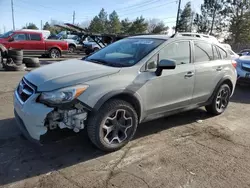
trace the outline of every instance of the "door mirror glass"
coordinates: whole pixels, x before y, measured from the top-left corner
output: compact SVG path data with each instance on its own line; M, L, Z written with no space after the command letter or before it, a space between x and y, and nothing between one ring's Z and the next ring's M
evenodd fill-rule
M163 59L159 62L158 67L158 68L163 69L175 69L176 67L176 61L168 59Z
M10 37L8 41L10 42L14 41L14 38Z

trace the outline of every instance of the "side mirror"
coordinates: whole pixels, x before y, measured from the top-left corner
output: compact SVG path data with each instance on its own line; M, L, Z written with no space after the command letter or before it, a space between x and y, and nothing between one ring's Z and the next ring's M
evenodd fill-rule
M8 41L10 42L14 41L14 38L10 37Z
M163 69L170 69L168 70L175 69L176 67L176 61L174 60L168 59L164 59L160 61L157 67L156 74L156 76L161 76L162 74Z

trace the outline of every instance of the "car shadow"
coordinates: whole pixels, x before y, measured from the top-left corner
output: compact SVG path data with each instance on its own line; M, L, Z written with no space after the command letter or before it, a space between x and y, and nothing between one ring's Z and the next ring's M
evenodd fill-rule
M71 131L65 130L61 130L59 131L55 131L48 134L44 145L40 147L31 143L21 136L20 133L14 136L7 137L0 140L0 162L1 166L0 171L0 185L4 185L22 180L42 174L46 174L52 171L61 169L103 156L107 154L95 148L87 137L86 130L76 136ZM135 140L148 135L155 134L164 130L179 126L184 126L197 120L211 118L204 109L197 109L191 111L153 121L139 125L135 136ZM0 120L0 125L8 126L15 126L15 119L10 119ZM8 131L7 127L5 131Z
M230 100L231 102L240 103L246 104L250 104L250 85L237 85L235 90L234 94Z

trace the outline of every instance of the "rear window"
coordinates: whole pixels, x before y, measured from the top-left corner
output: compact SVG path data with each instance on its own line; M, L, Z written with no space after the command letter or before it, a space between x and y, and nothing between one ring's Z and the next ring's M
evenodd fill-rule
M41 40L41 36L38 34L30 34L30 40L36 41L40 41Z
M219 52L221 56L221 59L226 59L227 57L227 52L219 47L218 48Z

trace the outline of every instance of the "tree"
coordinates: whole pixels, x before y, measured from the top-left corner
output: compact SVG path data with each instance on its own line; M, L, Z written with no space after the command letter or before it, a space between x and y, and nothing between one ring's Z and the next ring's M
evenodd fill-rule
M126 34L128 34L131 26L132 24L133 23L129 21L127 17L126 19L122 20L121 23L121 33Z
M229 30L231 33L231 41L236 44L239 43L249 43L250 41L250 12L249 10L250 6L250 2L245 0L246 1L238 0L234 0L234 2L232 3L227 2L226 7L224 12L230 17L229 24Z
M157 19L152 19L147 22L148 24L147 30L149 32L147 33L158 34L165 32L170 28L168 27L166 27L164 23L161 20Z
M225 4L226 0L204 0L203 4L201 6L201 14L196 14L194 22L194 24L197 28L197 32L208 33L216 36L221 34L224 31L228 29L227 26L227 14L225 10Z
M25 27L22 28L25 29L31 29L38 30L38 28L34 23L30 23Z
M121 32L121 24L117 13L115 12L117 11L113 11L109 16L109 23L108 21L109 25L108 23L109 28L108 29L109 33L116 34Z
M141 17L137 17L135 21L132 22L131 26L128 31L129 34L138 34L145 33L147 29L148 24L145 20L145 17L144 19L141 15Z
M103 8L102 8L97 17L96 15L90 23L89 30L92 32L100 33L104 33L107 32L108 20L108 15Z
M191 29L193 18L193 13L191 7L191 2L187 2L187 3L184 8L183 11L180 11L180 16L179 23L177 25L177 30L180 32L191 32L192 28Z
M43 27L43 30L50 30L50 26L51 27L49 23L47 22L46 22Z

